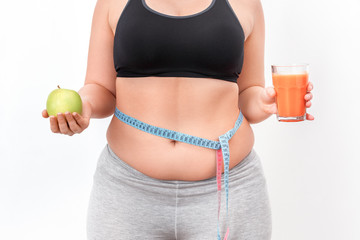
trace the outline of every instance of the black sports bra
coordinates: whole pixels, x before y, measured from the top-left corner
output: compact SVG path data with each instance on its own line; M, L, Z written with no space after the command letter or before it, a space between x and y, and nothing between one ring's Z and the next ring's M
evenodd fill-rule
M244 50L244 31L239 21L227 0L213 0L207 8L195 14L184 16L170 16L151 9L144 0L129 0L119 18L116 28L113 53L115 69L118 77L144 77L148 76L169 77L181 77L212 78L224 80L236 83L242 69Z

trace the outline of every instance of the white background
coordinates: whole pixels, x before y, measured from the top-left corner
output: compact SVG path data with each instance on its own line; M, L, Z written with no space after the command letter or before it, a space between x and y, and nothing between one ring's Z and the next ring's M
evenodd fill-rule
M271 85L270 64L281 62L309 62L311 67L310 80L315 84L313 106L309 111L316 117L315 122L289 123L278 123L274 116L259 124L253 125L256 137L255 149L261 157L268 185L273 217L273 239L278 240L360 240L360 161L359 152L360 144L359 105L360 75L359 71L360 37L360 0L305 0L299 1L275 0L263 2L266 24L266 86ZM58 84L63 88L78 89L84 84L89 36L95 0L87 1L82 0L72 1L19 0L15 1L1 1L0 6L0 226L0 239L9 240L65 240L86 239L85 227L87 206L97 159L106 142L105 134L110 119L92 119L90 127L82 134L71 137L51 133L48 120L41 117L41 112L45 107L47 96Z

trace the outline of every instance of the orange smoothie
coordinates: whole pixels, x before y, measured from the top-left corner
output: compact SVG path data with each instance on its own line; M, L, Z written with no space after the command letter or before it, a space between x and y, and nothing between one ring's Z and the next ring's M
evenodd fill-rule
M276 98L278 110L278 116L283 117L299 117L304 116L306 112L305 101L304 97L307 93L308 75L307 73L301 74L282 74L272 73L273 84L276 92ZM298 120L281 120L284 121L300 121Z

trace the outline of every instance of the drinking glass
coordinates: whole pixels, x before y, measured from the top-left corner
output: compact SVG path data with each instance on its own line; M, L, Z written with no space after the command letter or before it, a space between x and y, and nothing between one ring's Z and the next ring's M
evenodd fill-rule
M304 98L307 92L308 79L309 73L309 64L292 64L290 65L272 65L272 79L273 83L276 93L276 102L278 110L277 117L278 121L283 122L293 122L304 121L306 118L306 102Z

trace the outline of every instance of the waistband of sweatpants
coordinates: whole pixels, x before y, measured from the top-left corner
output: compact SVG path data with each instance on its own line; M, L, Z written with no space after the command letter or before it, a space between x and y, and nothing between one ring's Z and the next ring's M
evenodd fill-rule
M195 181L173 180L167 180L157 179L149 176L139 171L128 164L118 157L111 148L107 142L104 150L109 156L109 160L117 166L123 169L128 173L137 178L141 180L160 183L173 184L193 184L196 182L199 184L204 183L208 183L210 182L215 184L216 180L215 171L213 177L207 179ZM257 164L258 154L253 147L250 152L236 165L229 171L229 179L235 178L238 173L243 171L247 166ZM214 151L214 162L215 160L215 149Z

